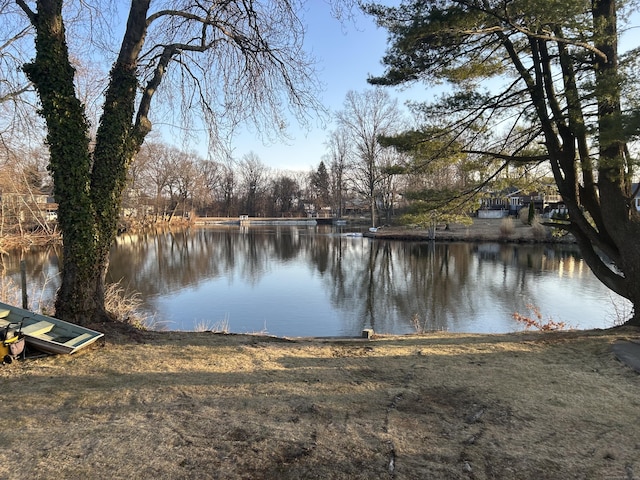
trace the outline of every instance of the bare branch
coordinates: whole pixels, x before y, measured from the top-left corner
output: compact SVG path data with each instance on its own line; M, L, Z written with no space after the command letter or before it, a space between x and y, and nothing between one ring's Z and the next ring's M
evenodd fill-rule
M36 23L36 15L29 7L24 0L16 0L17 5L23 10L29 19L32 24L35 25Z

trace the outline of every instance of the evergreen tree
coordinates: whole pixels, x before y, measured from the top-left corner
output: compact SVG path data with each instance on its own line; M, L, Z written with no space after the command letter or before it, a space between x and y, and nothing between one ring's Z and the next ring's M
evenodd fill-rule
M330 178L324 161L321 161L316 172L313 172L311 182L315 192L315 199L318 209L330 205Z
M530 201L528 209L528 216L527 221L528 225L532 225L534 221L535 217L535 210L533 201Z
M398 85L417 81L450 86L452 91L433 103L417 106L426 118L430 118L459 142L459 151L479 159L492 159L498 167L488 176L497 175L509 165L549 165L570 216L564 227L575 236L584 258L596 276L608 287L634 304L634 314L629 323L640 324L640 249L636 248L640 232L640 213L635 209L632 179L637 170L626 144L638 134L638 102L624 93L633 93L637 74L631 72L638 49L620 57L618 50L618 23L626 19L630 4L616 0L516 0L508 2L492 0L411 0L396 8L372 4L365 7L389 33L389 48L383 60L387 68L383 75L368 80L376 85Z

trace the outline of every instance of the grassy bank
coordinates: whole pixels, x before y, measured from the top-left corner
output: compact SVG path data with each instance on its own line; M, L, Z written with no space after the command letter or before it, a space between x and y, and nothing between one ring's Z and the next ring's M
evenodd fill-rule
M0 411L4 422L0 445L0 478L84 479L88 478L345 479L624 479L640 477L640 442L636 436L640 418L640 376L616 360L609 348L616 339L638 337L639 330L621 329L605 332L528 333L501 335L432 334L424 336L376 338L372 341L285 340L259 336L174 332L144 332L131 336L108 331L107 343L73 356L48 357L0 367Z
M576 243L573 235L565 235L555 228L535 222L532 226L512 218L494 219L484 219L474 218L471 224L452 224L445 228L441 225L433 234L436 241L451 242L461 241L466 242L532 243ZM384 227L379 229L374 233L366 233L368 237L390 240L413 241L425 241L431 238L428 229L413 228L397 226L393 227Z

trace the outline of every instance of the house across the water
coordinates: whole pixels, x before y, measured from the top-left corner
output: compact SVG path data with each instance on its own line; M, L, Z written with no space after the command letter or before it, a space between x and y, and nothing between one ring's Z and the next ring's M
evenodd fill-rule
M561 197L558 193L532 192L526 193L521 190L512 187L499 192L493 192L483 199L481 206L477 213L479 218L500 218L510 216L517 216L522 208L529 208L530 203L533 203L535 212L541 215L548 214L554 210L559 212L564 211L564 204Z

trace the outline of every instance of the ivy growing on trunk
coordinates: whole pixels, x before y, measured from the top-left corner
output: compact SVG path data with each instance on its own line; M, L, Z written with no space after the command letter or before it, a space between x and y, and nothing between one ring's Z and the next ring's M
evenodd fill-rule
M171 98L177 97L200 106L200 117L209 128L212 146L221 145L225 131L244 121L253 121L260 130L282 124L283 110L295 112L301 121L305 120L309 109L322 110L316 99L317 84L313 66L302 49L303 26L298 17L300 3L285 0L239 1L224 2L179 0L153 12L150 0L131 0L126 27L105 87L105 97L95 139L90 138L90 126L74 85L74 75L65 27L65 3L61 0L36 0L33 7L24 0L15 0L35 32L35 58L23 69L35 87L40 100L40 114L45 118L50 159L49 167L54 183L54 196L59 206L58 220L63 237L62 280L55 302L57 317L81 324L108 320L110 315L105 309L105 280L109 262L109 253L116 236L123 190L127 180L127 171L152 127L150 116L153 98L170 78ZM84 1L78 9L100 8Z

